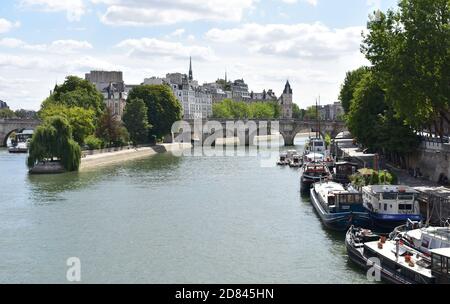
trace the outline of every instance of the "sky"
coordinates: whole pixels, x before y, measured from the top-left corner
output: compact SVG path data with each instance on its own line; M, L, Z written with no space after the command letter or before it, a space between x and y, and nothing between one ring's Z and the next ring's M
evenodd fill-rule
M6 101L12 109L24 108L37 110L56 83L62 83L67 75L76 75L82 77L91 70L122 70L126 84L139 84L147 77L164 75L171 72L188 72L189 57L192 56L194 77L201 84L223 78L226 70L229 79L244 79L251 91L258 92L272 88L279 97L287 79L292 85L294 102L303 108L315 103L315 99L320 95L321 105L337 101L340 87L346 72L368 63L360 52L361 34L365 27L370 13L377 9L385 10L396 6L397 0L170 0L2 0L0 6L0 100Z

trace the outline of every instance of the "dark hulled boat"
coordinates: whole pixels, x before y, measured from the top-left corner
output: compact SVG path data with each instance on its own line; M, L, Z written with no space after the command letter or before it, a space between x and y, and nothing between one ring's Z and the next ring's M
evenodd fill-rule
M325 226L333 230L340 231L346 231L350 226L355 225L361 227L371 227L371 221L368 213L364 208L361 194L357 191L349 190L345 189L341 184L333 182L320 182L314 184L310 191L311 193L311 200L314 207Z

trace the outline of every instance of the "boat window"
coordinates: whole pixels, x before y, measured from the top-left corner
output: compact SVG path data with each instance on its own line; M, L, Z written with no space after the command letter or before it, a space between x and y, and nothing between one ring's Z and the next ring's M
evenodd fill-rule
M393 200L397 199L397 194L395 193L382 193L382 198L386 200Z
M430 240L429 238L425 237L422 239L422 243L421 246L425 248L429 248Z
M413 200L413 196L414 198L413 194L399 194L398 197L399 200Z
M384 211L387 211L387 204L384 204Z
M412 210L412 205L410 204L399 204L399 210Z
M433 271L442 272L442 256L436 254L432 254L432 269Z

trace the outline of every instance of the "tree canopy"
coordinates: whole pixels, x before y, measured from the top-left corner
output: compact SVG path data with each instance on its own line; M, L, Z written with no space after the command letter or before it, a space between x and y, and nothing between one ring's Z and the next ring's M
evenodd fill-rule
M59 116L53 116L48 118L44 123L37 128L30 143L29 154L27 161L27 165L31 168L36 164L41 161L53 160L55 158L61 161L62 166L68 171L73 171L78 170L81 158L81 151L80 147L72 138L72 129L66 118Z
M218 103L213 104L213 117L217 118L226 119L274 119L280 117L280 110L279 105L275 102L256 102L248 103L241 101L234 101L230 99L225 99Z
M355 70L347 72L344 82L341 88L339 96L339 100L340 100L345 113L347 113L350 111L350 107L351 101L353 97L354 91L357 85L368 71L368 67L361 67Z
M95 129L95 114L93 110L80 107L76 106L69 107L64 105L58 104L50 104L45 107L39 112L39 117L43 120L56 115L59 115L66 118L72 129L73 139L81 146L83 145L86 137L94 133Z
M171 132L172 123L182 119L182 107L179 101L177 100L169 86L165 85L141 85L133 88L129 93L127 100L127 102L135 99L139 99L143 100L147 108L148 123L152 126L152 128L149 135L154 135L158 138L161 138Z
M146 105L142 99L137 98L128 101L126 105L123 117L123 121L125 126L130 134L130 138L134 145L148 141L148 134L151 127L148 121L148 111Z
M442 135L443 131L442 126L444 121L449 123L450 73L450 0L400 0L397 10L389 10L385 13L378 11L373 14L368 23L368 33L364 38L362 50L368 60L372 63L374 71L378 74L389 99L398 114L405 118L406 122L417 129L434 126L437 134Z
M94 111L96 118L100 117L105 107L103 100L103 95L97 90L93 84L88 81L75 76L67 76L63 84L60 85L56 85L52 93L41 105L41 110L43 110L47 107L56 104L63 105L69 107L79 107Z

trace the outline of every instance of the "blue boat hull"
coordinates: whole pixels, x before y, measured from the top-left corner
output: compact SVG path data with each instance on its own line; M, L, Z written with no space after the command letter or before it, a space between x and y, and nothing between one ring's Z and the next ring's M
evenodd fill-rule
M369 214L366 212L344 212L330 213L325 210L320 203L315 194L314 189L310 189L311 200L313 205L315 209L325 226L330 229L337 231L347 231L352 224L356 227L371 228L371 220Z
M370 218L375 228L392 231L396 227L403 225L407 222L408 219L412 221L422 221L422 216L418 214L382 214L376 213L369 211Z

